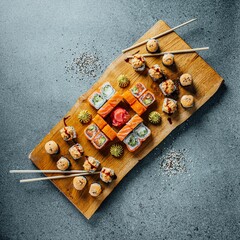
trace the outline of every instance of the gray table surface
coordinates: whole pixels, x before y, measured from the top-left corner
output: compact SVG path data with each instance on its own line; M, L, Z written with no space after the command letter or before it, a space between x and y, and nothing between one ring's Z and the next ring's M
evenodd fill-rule
M1 196L0 205L1 216L0 239L152 239L240 239L240 166L239 133L240 95L239 64L240 60L239 1L165 1L34 1L0 1L0 63L1 137ZM41 182L30 184L18 184L19 176L7 173L11 169L35 169L28 159L28 154L73 105L79 96L87 90L101 75L109 64L121 53L121 49L129 46L141 36L159 19L163 19L171 26L175 26L196 16L198 21L176 31L193 47L209 46L210 50L200 54L225 80L225 84L211 100L173 133L131 171L101 206L91 220L86 220L64 196L49 182ZM168 176L161 167L161 161L172 151L182 151L185 159L186 172ZM93 57L96 61L92 72L75 74L70 65L73 59L82 54Z

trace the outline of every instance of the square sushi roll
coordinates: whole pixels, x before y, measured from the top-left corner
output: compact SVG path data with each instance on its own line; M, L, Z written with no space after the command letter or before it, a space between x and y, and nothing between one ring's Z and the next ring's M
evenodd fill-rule
M84 133L88 140L92 140L99 131L100 131L97 125L95 124L90 124L86 129L85 127Z
M96 112L104 118L115 108L112 106L107 102Z
M107 124L107 123L101 116L97 114L93 119L93 122L100 128L98 129L103 129Z
M133 116L126 124L126 126L129 126L132 130L136 128L139 124L143 122L143 119L139 116L137 114Z
M133 130L135 131L133 131L140 140L141 141L145 141L151 134L151 130L146 126L142 123L141 123Z
M102 132L98 132L92 140L91 143L92 141L93 146L97 149L101 149L107 144L109 140L106 135Z
M146 107L148 107L155 101L155 97L153 93L149 91L147 91L140 97L139 101Z
M135 84L130 90L134 97L135 96L137 98L138 98L147 90L145 86L140 82L139 82Z
M172 94L176 89L176 87L173 81L174 80L169 79L167 80L162 82L159 86L162 92L165 96L168 96Z
M123 142L126 144L127 149L131 152L133 152L137 150L141 145L141 143L139 139L136 134L132 132L133 133L131 133L125 138Z
M100 88L100 91L103 96L106 100L110 99L114 94L116 92L115 90L109 82L104 83Z
M70 141L76 138L77 136L75 128L72 126L66 126L60 130L61 137L62 137L64 141Z
M129 90L126 90L128 91L124 91L126 92L122 95L124 99L130 106L136 102L137 100Z
M82 146L78 143L76 143L76 144L69 148L69 152L73 159L75 160L80 159L83 155L84 151Z
M139 101L136 101L135 103L131 105L131 108L140 116L147 110Z
M97 109L101 108L106 101L106 100L103 95L99 92L95 91L88 99L89 103L96 109L99 110Z
M117 92L108 100L109 101L106 103L110 104L114 109L123 99L122 95Z
M117 133L110 127L111 126L107 124L102 130L102 131L110 140L114 140L117 136Z

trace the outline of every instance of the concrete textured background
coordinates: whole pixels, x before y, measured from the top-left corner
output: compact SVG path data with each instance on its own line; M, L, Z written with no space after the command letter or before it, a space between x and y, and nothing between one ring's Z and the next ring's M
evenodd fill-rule
M240 163L239 116L240 112L239 79L240 45L239 20L240 16L239 1L194 1L190 0L180 1L62 1L40 1L20 0L18 1L0 1L0 65L1 137L1 198L0 205L1 216L0 239L145 239L240 239ZM28 154L44 136L64 115L81 95L95 82L105 69L120 53L123 48L129 46L150 28L157 20L163 19L172 27L197 16L198 21L176 31L193 47L209 46L210 50L200 54L225 80L225 84L212 99L185 123L177 129L151 153L132 170L102 205L90 221L86 220L64 196L49 182L19 185L18 181L19 177L8 173L9 169L35 169L28 159ZM161 159L173 149L184 152L187 172L168 177L161 168ZM93 54L98 62L95 70L96 76L79 75L67 70L74 57L82 53Z

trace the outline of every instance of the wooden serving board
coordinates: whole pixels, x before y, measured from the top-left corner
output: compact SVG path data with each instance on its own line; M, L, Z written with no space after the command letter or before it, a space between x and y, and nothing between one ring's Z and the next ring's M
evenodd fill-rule
M115 170L118 179L109 184L101 183L104 189L102 194L96 198L91 197L88 192L91 182L99 181L99 176L92 176L88 177L88 184L82 192L74 189L70 178L51 181L76 207L88 220L91 217L105 199L131 169L163 140L174 129L186 120L211 97L218 89L223 81L222 77L200 57L197 53L179 54L175 54L175 60L176 66L173 68L167 68L162 65L161 57L150 57L146 58L147 65L150 67L155 64L159 64L170 79L178 79L182 73L188 72L193 76L194 82L194 86L190 89L179 87L179 98L183 95L189 93L193 94L195 98L195 107L188 110L183 109L178 102L178 112L171 116L172 124L167 120L168 116L163 113L161 109L164 97L159 88L157 83L154 83L148 75L142 75L134 71L130 64L125 62L124 58L131 53L133 53L140 49L140 53L146 53L145 44L137 49L120 56L107 68L105 72L89 91L80 97L70 111L66 115L72 116L67 120L68 126L74 126L78 135L77 140L84 148L85 155L92 156L96 158L100 161L102 166L109 167ZM117 91L122 94L136 82L143 82L147 88L155 94L156 98L156 103L152 105L142 117L147 125L152 131L152 136L146 140L136 152L132 153L125 148L124 155L119 159L114 158L110 155L109 150L111 143L107 146L105 150L96 150L83 134L86 125L79 123L77 116L81 109L87 109L95 116L97 111L89 105L87 98L106 81L109 81ZM73 143L64 142L58 131L64 126L61 120L45 137L34 149L29 156L33 163L40 169L56 169L56 161L63 155L69 158L72 164L71 169L83 169L84 158L76 161L70 157L68 150ZM188 49L191 47L186 43L174 32L164 36L159 39L161 51L165 51L181 49ZM153 27L138 40L138 42L142 41L171 28L164 21L158 21ZM44 147L45 143L50 140L55 140L60 147L60 153L53 156L46 154ZM151 125L147 120L148 113L153 110L160 111L162 118L162 123L158 126ZM119 88L116 79L121 74L125 74L131 81L130 86L126 89ZM46 174L48 177L52 174Z

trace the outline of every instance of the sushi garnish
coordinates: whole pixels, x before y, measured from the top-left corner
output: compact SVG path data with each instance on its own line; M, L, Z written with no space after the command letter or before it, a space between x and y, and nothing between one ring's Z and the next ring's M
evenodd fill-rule
M78 118L81 123L85 124L90 122L92 118L92 114L87 110L81 110L78 115Z
M110 149L110 151L111 155L117 158L121 157L123 154L124 150L122 145L120 144L113 144Z
M100 149L101 149L106 145L109 140L108 139L105 135L104 133L100 132L92 139L92 144L93 144L95 148Z
M111 113L112 125L118 127L120 127L126 123L131 117L130 114L124 109L119 107L117 108Z
M150 106L155 100L155 97L153 93L149 91L147 91L140 97L139 101L146 107Z
M130 90L133 95L138 98L146 91L146 88L142 83L138 82L140 83L135 84Z
M106 100L103 95L98 92L94 92L89 98L88 100L91 105L96 109L99 109L106 101Z
M104 98L108 100L109 98L110 100L111 95L112 97L115 92L115 90L109 82L107 82L103 84L100 89L101 93Z
M130 81L125 75L120 75L117 79L119 87L124 88L126 88L128 85L129 87Z
M93 139L95 135L99 132L99 127L98 129L97 125L93 124L90 124L84 131L84 132L86 136L89 140Z
M159 124L161 121L161 117L160 113L156 112L158 111L153 111L149 114L148 118L149 122L150 122L155 125Z
M148 128L142 123L138 125L137 128L134 129L134 132L138 138L142 141L145 141L151 134L151 130Z
M103 167L101 170L100 174L100 178L103 182L108 183L112 182L112 180L116 178L116 176L114 170L110 168Z

